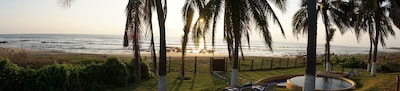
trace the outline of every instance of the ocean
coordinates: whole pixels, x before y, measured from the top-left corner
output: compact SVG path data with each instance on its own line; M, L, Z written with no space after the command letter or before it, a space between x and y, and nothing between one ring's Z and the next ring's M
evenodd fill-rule
M132 46L126 47L122 47L123 39L123 35L98 35L76 34L0 34L0 46L18 48L28 49L43 50L64 52L75 53L81 53L104 54L132 54ZM247 43L243 43L243 51L245 56L290 56L305 55L307 46L305 43L296 43L274 42L272 46L273 46L273 51L270 51L262 41L251 41L250 48L247 45ZM331 52L337 55L358 54L366 54L370 51L368 47L363 47L341 46L331 45ZM214 53L219 54L228 54L227 47L226 43L220 40L216 42ZM168 37L166 41L167 41L167 47L180 48L181 46L180 37ZM142 53L150 53L150 38L143 38L141 47ZM317 45L317 54L320 55L324 53L324 45ZM197 53L196 48L192 42L189 42L188 49L194 49L187 52L192 52ZM381 48L377 51L382 52L399 52L398 50L392 49L383 49ZM159 46L159 38L157 37L155 38L156 50L158 50ZM211 42L207 42L208 49L211 49Z

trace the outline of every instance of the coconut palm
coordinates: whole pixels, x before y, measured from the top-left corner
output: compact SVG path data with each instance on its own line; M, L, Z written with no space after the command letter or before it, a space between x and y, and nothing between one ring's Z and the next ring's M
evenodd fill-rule
M400 15L399 17L400 13L400 8L399 4L400 6L400 1L394 0L392 0L390 1L392 6L391 7L392 9L390 11L390 16L392 19L394 23L397 27L400 27Z
M316 7L316 1L314 0L309 0L306 2L313 2L311 3L307 3L307 16L306 20L308 25L304 26L307 30L308 28L308 34L307 53L307 60L305 80L304 87L304 91L315 91L315 82L316 64L316 49L317 31L317 11L315 7Z
M126 8L127 19L126 24L124 38L124 42L123 46L126 47L129 45L129 41L133 42L132 43L132 48L134 51L134 61L131 63L135 65L135 80L140 81L141 79L141 73L140 64L141 60L140 55L140 45L141 35L142 31L139 29L142 25L140 21L141 21L139 17L144 15L143 14L140 9L143 9L139 6L141 6L143 2L139 0L129 0L128 4Z
M325 52L326 67L326 71L330 71L331 70L330 63L330 43L333 37L334 31L330 31L334 28L332 28L332 23L340 30L342 34L343 34L348 27L350 27L350 23L349 18L344 17L347 11L347 8L351 8L349 7L345 7L348 6L348 2L339 1L335 0L322 0L321 2L317 3L318 7L318 12L321 13L324 26L325 26L326 41ZM292 22L294 36L298 36L300 34L307 34L307 28L308 30L307 21L307 3L308 1L303 0L301 7L301 9L294 14Z
M158 91L167 91L167 82L166 73L166 47L165 30L165 23L167 12L167 4L166 0L164 0L164 4L163 6L161 0L155 0L156 8L158 14L157 14L159 22L160 34L160 45L159 62L159 69L158 86Z
M157 70L156 69L156 58L154 44L154 39L152 25L152 8L154 8L154 1L152 0L129 0L128 4L126 8L127 19L126 24L124 36L123 46L128 46L130 41L134 42L133 43L134 54L135 58L135 62L131 62L135 64L136 70L135 72L137 77L136 80L140 80L141 75L140 74L140 42L140 32L139 28L147 25L149 31L151 35L151 42L153 66L153 71ZM160 29L160 38L161 36L160 43L160 59L159 66L160 64L159 77L159 84L158 86L160 91L166 91L166 62L165 29L165 23L166 11L167 7L166 0L164 0L164 5L161 4L161 0L156 0L155 2L156 4ZM59 0L59 3L65 7L69 7L72 1L73 0Z
M220 0L210 0L206 6L205 0L187 0L184 5L182 9L184 26L183 32L184 30L184 34L182 37L182 56L181 77L184 78L184 69L185 59L186 48L189 36L189 33L191 33L193 41L196 47L200 46L199 45L200 39L202 38L204 43L204 47L206 47L206 33L208 32L210 22L212 25L212 45L214 50L215 41L214 43L215 35L215 29L217 20L217 16L219 16L219 13L221 9L222 1ZM192 25L193 21L196 10L198 12L200 17L196 19L196 21Z
M148 31L145 32L150 32L151 37L151 41L152 59L154 64L156 60L154 44L154 41L151 18L152 13L152 9L154 1L152 0L129 0L128 4L126 8L126 13L127 17L125 30L124 37L123 46L126 47L129 45L129 42L132 42L133 46L135 61L133 62L135 66L136 80L140 80L140 58L140 45L141 31L140 27L144 26L148 27ZM69 7L72 1L73 0L59 0L59 4L60 3L65 7ZM153 70L155 70L155 66L153 66Z
M126 10L127 19L126 24L124 38L124 47L126 47L129 45L129 41L131 41L134 52L134 56L135 60L131 63L134 63L135 67L135 78L136 80L140 80L141 74L140 64L141 60L140 55L140 44L141 38L143 34L142 32L150 32L144 34L150 34L151 38L151 43L150 45L153 64L153 72L155 72L156 68L156 59L154 41L153 31L152 24L152 17L151 19L152 13L152 8L154 8L154 1L152 0L129 0ZM142 28L142 27L146 27L147 28Z
M377 58L377 51L379 40L381 41L382 46L385 46L385 42L384 41L386 37L390 35L394 36L395 34L392 27L391 22L388 16L385 15L385 13L388 13L388 6L380 7L383 1L384 0L376 0L375 11L374 15L376 16L374 17L375 23L375 31L374 54L373 60L371 68L371 76L376 76L376 63L375 65Z
M357 17L353 17L355 21L355 26L354 24L355 30L355 32L357 40L358 41L360 40L361 32L367 32L369 36L370 47L369 52L367 68L367 71L370 71L371 66L371 62L372 52L374 40L374 33L373 35L374 29L374 24L373 9L374 9L373 5L370 5L373 3L368 3L366 2L371 2L371 0L370 1L366 1L362 2L358 1L353 1L354 6L359 8L359 10L357 10L353 13L356 13L351 15L355 15Z
M388 13L389 11L390 6L388 5L381 5L381 3L386 1L378 0L366 0L361 1L361 0L356 2L359 2L354 4L359 4L355 6L358 7L355 12L356 18L353 19L356 20L355 25L355 32L357 39L360 35L360 30L363 30L364 32L368 32L370 39L370 56L372 51L372 50L371 50L373 46L373 55L372 63L368 64L372 66L370 68L371 72L371 76L375 76L376 74L376 63L377 49L379 46L378 44L380 40L382 46L385 47L385 38L388 38L390 35L393 36L395 35L391 22L390 18L384 13ZM371 58L371 55L369 58L369 62L370 62ZM369 68L368 66L367 69Z
M228 45L229 56L233 58L233 67L231 81L231 86L237 86L238 62L239 50L241 46L241 40L244 36L249 42L250 28L250 24L254 23L257 29L255 30L260 30L260 33L263 35L265 43L267 44L269 49L272 50L272 40L268 28L268 18L272 18L280 27L283 34L283 28L282 28L274 11L271 7L269 2L265 0L211 0L207 2L200 0L187 0L183 9L183 15L185 23L183 40L183 44L182 48L185 49L188 38L189 31L201 31L202 35L205 35L210 28L212 29L212 44L214 49L214 40L216 30L215 27L219 17L222 13L224 17L224 38ZM270 0L272 4L273 2L279 9L284 10L285 8L286 0ZM199 17L196 22L192 25L193 16L195 15L195 12L198 12ZM202 22L199 20L203 19L204 26L196 26Z

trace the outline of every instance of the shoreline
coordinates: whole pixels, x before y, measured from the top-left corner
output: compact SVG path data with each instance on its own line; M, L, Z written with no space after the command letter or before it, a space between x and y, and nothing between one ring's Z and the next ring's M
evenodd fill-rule
M68 58L75 59L79 57L79 58L84 59L84 57L88 56L93 57L104 57L102 58L111 57L117 57L126 59L130 59L133 58L133 54L108 54L82 53L76 53L64 52L56 51L42 50L30 49L16 48L10 47L0 46L0 58L5 58L3 57L11 58L19 56L28 56L31 58L27 58L32 61L35 60L63 60L64 57L66 61ZM229 54L222 54L202 53L186 53L185 58L192 58L196 57L203 58L212 58L210 57L217 58L227 58ZM246 55L243 57L248 58L305 58L305 56L304 55L292 56L246 56ZM175 60L180 60L182 55L182 52L167 52L167 59L170 57ZM400 52L381 52L377 54L380 56L378 57L384 57L389 55L393 56L399 56L400 59ZM355 54L339 55L335 55L338 56L356 56L367 57L369 53L364 53L366 54ZM150 58L152 54L148 53L142 53L141 56L143 58ZM318 55L318 57L322 57L322 55ZM241 56L238 57L241 59ZM54 58L54 57L58 57L59 58ZM158 58L158 54L156 54L157 56ZM34 59L37 58L39 59Z
M0 46L0 57L2 57L6 55L10 55L20 53L24 53L32 55L49 55L47 54L55 55L69 55L73 54L84 55L93 55L112 56L128 58L133 58L133 53L129 54L113 53L101 53L103 54L97 53L78 53L64 52L58 51L42 50L32 49L22 48L18 48L10 47ZM222 58L230 56L228 54L224 54L216 53L215 54L209 53L191 53L189 52L185 54L185 57L207 57ZM300 58L301 55L293 56L246 56L246 55L243 57L249 58L247 57L254 58L254 57L261 58ZM167 59L168 57L177 58L181 58L182 54L182 52L167 52ZM152 55L148 52L144 52L146 53L141 53L141 57L149 57ZM158 58L158 52L156 55L157 55Z
M56 63L61 63L61 64L65 63L69 64L78 65L84 63L91 62L100 63L110 57L117 57L123 61L127 61L132 60L134 54L101 54L79 53L72 53L56 51L38 50L30 49L12 48L0 46L0 58L8 58L12 62L20 66L30 68L39 68ZM187 53L184 60L192 63L196 56L200 60L210 60L210 58L215 58L220 59L229 57L228 55L222 54L218 54L212 55L211 53L205 54L201 54ZM400 58L400 52L393 53L379 53L377 58L378 58L377 62L378 64L391 61L398 62ZM289 59L296 60L300 57L300 60L305 60L305 57L288 56L284 57L274 56L276 57L254 56L244 56L245 60L250 60L265 59L269 60L274 59L284 60ZM168 52L166 60L169 62L172 60L181 62L181 52ZM355 57L366 62L369 54L351 54L349 55L336 55L341 58L350 57ZM146 60L146 62L150 64L153 63L151 59L151 54L147 53L145 54L141 54L141 58ZM322 63L322 56L317 56L317 61ZM240 55L239 59L242 60L242 58ZM159 61L158 57L156 61Z

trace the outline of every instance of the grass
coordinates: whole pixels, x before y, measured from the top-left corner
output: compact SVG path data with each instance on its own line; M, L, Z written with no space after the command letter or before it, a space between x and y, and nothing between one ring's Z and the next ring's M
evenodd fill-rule
M170 91L185 91L189 90L200 91L212 91L216 89L220 89L226 86L228 86L225 81L209 74L195 74L197 75L191 74L185 74L189 76L190 76L191 79L189 80L180 80L176 78L179 77L179 73L171 73L167 75L167 90ZM148 80L133 84L129 85L131 86L120 88L110 89L107 91L156 91L157 89L157 78L156 78Z
M189 80L181 80L175 79L180 76L180 70L181 63L180 58L172 58L167 60L167 73L168 71L167 79L168 83L167 88L171 91L211 91L215 90L219 91L229 86L228 82L210 74L210 58L197 58L197 72L198 73L194 74L194 70L195 58L186 58L185 69L185 77L189 77ZM277 76L281 75L300 74L304 74L305 70L304 65L304 59L284 58L273 58L273 62L271 62L272 58L248 58L244 61L240 61L239 84L245 84L249 82L255 82L263 78ZM80 64L83 60L101 60L108 57L104 55L76 54L69 54L65 55L57 54L41 55L29 54L23 59L14 59L13 62L21 66L27 66L33 68L38 68L55 62L62 63ZM378 73L376 77L370 77L368 72L363 71L361 76L350 78L357 82L357 86L355 91L381 91L386 90L391 91L395 90L396 76L400 74L400 73ZM157 91L157 77L149 80L142 81L138 83L131 83L129 86L120 88L108 89L108 91ZM399 61L397 53L395 54L386 54L381 56L378 62L384 62L388 60ZM12 54L10 55L1 55L12 59L24 54ZM366 55L351 55L351 56L359 58L366 60ZM227 67L226 67L229 72L232 67L231 62L227 61ZM320 63L316 68L320 71L323 71L324 69ZM278 88L277 91L286 91L289 89ZM334 71L341 71L341 69L335 66ZM130 58L120 58L128 62ZM252 63L253 65L253 71L250 71ZM349 71L351 69L345 69L345 71ZM348 55L340 57L349 57ZM384 56L388 57L386 60ZM226 75L230 75L228 72ZM317 62L321 63L321 61Z
M379 74L375 77L373 77L369 76L369 73L364 71L361 75L357 77L351 78L358 83L355 91L396 91L395 86L396 88L396 76L400 75L400 73L385 73L387 74L381 73L377 73Z
M179 72L170 72L167 76L167 87L169 91L220 91L229 86L228 81L223 80L212 75L208 73L202 73L194 74L186 71L186 77L190 77L190 80L181 80L175 79L180 76ZM381 91L386 90L391 91L395 90L396 76L400 74L400 73L380 73L375 77L371 77L367 71L363 71L361 75L357 77L351 77L357 84L355 91ZM255 82L261 79L275 76L295 74L304 74L306 68L302 67L296 67L298 68L279 69L269 70L247 71L240 71L239 74L240 79L239 80L239 84L243 85L249 82ZM143 81L139 83L132 84L126 87L121 88L109 89L108 91L157 91L157 78L154 79ZM324 71L324 67L321 65L317 65L317 71ZM277 91L288 91L289 89L282 88L278 88ZM337 67L333 67L335 71L341 71L341 68ZM344 71L349 71L349 68L345 68Z

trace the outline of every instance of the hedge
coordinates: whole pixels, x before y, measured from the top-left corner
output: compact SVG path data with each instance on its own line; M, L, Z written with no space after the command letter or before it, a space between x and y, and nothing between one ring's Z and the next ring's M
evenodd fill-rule
M129 82L134 83L134 81L129 80L133 75L133 65L127 62L122 62L116 58L109 58L103 63L93 63L82 65L60 64L56 63L39 69L32 69L20 67L15 64L10 62L8 59L0 58L0 91L100 91L109 88L127 86ZM142 78L152 78L152 73L148 70L149 68L148 64L142 62Z

